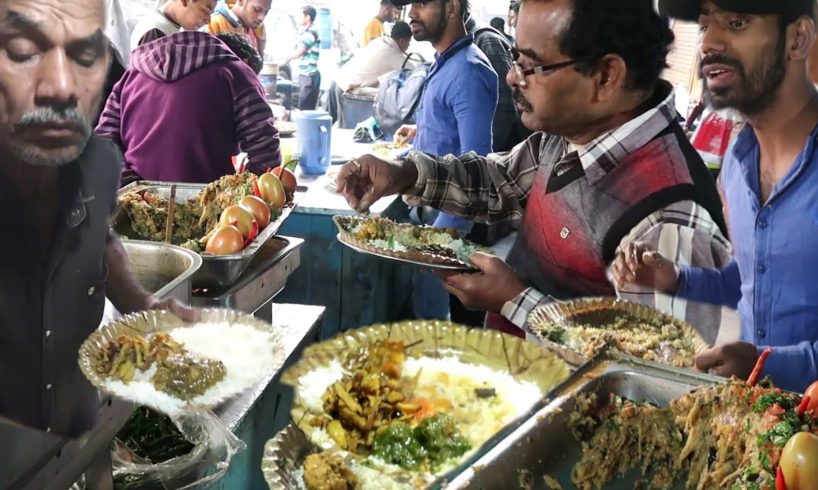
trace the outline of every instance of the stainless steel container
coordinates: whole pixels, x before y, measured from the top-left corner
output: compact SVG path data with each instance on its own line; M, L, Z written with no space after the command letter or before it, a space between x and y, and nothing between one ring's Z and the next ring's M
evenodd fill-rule
M231 286L222 288L195 289L192 301L193 305L199 307L213 307L233 309L256 315L271 321L271 308L266 308L266 312L258 312L262 308L270 306L273 298L284 288L289 277L300 265L300 248L304 243L304 239L277 236L265 243L259 250L245 270Z
M191 304L192 279L194 275L202 265L202 259L199 254L183 248L163 243L132 240L122 240L123 244L129 257L131 267L136 278L145 289L160 299L175 297L185 304Z
M604 398L613 393L634 401L647 401L660 406L667 406L670 401L687 393L703 384L724 381L719 378L624 357L612 361L601 357L584 366L558 388L523 422L509 435L446 484L446 489L471 489L516 488L547 489L544 477L549 476L557 480L566 489L575 488L571 483L571 471L580 458L580 443L572 436L568 421L575 408L575 397L580 394L594 392ZM605 488L615 490L634 489L639 476L634 473L606 484ZM677 488L684 489L684 482L680 481Z
M202 266L193 277L192 284L194 288L203 288L226 287L234 284L256 254L266 242L276 234L278 230L294 208L289 206L284 208L278 218L272 222L243 250L237 254L215 256L208 254L201 254ZM205 188L206 184L188 184L184 183L176 184L165 182L139 181L120 189L119 194L135 191L149 191L166 199L170 197L171 186L176 185L176 203L182 203L198 195L201 190ZM117 233L124 237L138 237L133 231L128 214L119 209L114 218L112 226Z

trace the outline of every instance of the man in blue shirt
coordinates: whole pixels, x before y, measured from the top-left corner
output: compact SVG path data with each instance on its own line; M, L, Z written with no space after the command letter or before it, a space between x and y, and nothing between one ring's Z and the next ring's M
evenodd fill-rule
M723 270L678 267L660 255L637 243L625 249L612 269L617 282L634 282L695 300L737 307L741 320L741 341L719 346L699 356L696 366L723 376L735 375L746 379L764 348L774 348L763 369L779 387L801 391L818 377L818 191L818 93L807 75L807 56L815 36L814 0L660 0L660 9L669 16L698 21L702 31L701 70L713 108L735 108L747 117L748 123L725 158L721 178L734 252L734 260Z
M396 134L397 138L413 142L413 150L436 155L461 155L472 152L485 156L492 151L492 123L498 99L498 78L487 58L474 43L473 36L467 35L464 20L469 10L468 0L430 0L415 2L397 0L392 3L397 6L411 5L409 16L414 39L418 41L430 41L436 50L435 61L430 70L418 110L417 125L402 127ZM449 296L440 279L427 271L415 274L413 297L414 313L419 319L449 319ZM434 221L434 226L457 229L462 232L469 232L472 222L441 213Z

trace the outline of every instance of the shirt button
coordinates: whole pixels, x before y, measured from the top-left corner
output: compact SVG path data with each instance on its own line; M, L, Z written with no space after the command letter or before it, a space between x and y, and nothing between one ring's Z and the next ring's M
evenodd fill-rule
M763 274L765 273L767 269L766 268L764 265L758 265L757 270L758 273Z
M758 337L763 339L764 338L766 337L766 332L762 329L758 329L756 333Z
M759 227L762 229L766 229L768 225L767 221L765 220L761 220L759 223Z
M47 384L46 387L46 391L50 391L52 388L52 384Z
M79 217L81 213L79 209L75 208L71 211L71 217L75 219Z
M47 337L47 338L51 336L51 330L47 330L45 333L45 337Z
M50 433L52 429L50 428L52 427L47 427L46 430L47 433Z
M89 288L87 294L89 296L93 296L96 291L96 288L93 286Z

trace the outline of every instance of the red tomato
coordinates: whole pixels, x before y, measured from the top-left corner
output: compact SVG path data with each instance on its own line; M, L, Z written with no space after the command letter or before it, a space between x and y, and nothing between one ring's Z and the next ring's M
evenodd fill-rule
M251 212L238 205L233 205L225 209L220 216L219 225L234 225L240 230L244 238L246 239L253 233L255 218ZM257 228L258 224L255 225Z
M234 226L229 225L225 226L219 226L213 234L209 238L206 245L206 252L215 255L224 255L236 253L240 251L244 248L244 238L240 230Z
M281 181L288 196L293 196L296 191L297 185L297 181L295 176L293 172L283 166L280 166L273 169L272 173L278 177Z
M271 211L269 205L261 198L254 196L244 196L239 203L240 206L253 214L258 223L259 229L263 229L269 224L271 217Z
M286 203L286 193L281 181L278 177L271 173L265 173L258 178L257 184L262 198L275 210L279 210L283 208Z
M813 416L818 416L818 380L809 386L804 392L804 396L809 396L811 400L807 407L807 411L813 410Z
M815 490L818 479L818 435L806 432L799 432L792 436L787 442L783 449L779 463L784 475L787 490Z

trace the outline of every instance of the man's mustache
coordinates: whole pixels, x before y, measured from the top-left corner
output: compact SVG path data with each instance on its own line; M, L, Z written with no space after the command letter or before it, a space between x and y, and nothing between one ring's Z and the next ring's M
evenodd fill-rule
M699 65L699 74L700 78L703 78L703 68L708 65L719 64L729 66L743 73L744 67L740 61L720 53L712 53L703 57Z
M89 136L91 132L90 121L74 107L70 107L58 109L50 107L43 107L27 113L23 115L15 126L16 129L23 129L31 126L35 126L51 124L74 126L84 136Z
M517 105L526 109L527 110L531 110L531 105L518 89L514 88L512 93L513 99Z

